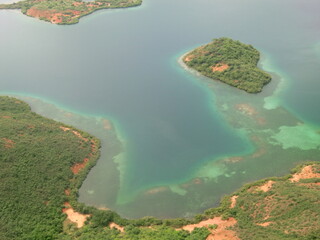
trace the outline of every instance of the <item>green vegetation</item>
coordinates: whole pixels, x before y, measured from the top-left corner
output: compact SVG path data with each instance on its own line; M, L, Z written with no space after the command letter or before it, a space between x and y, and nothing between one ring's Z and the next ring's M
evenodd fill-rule
M130 225L125 228L125 233L121 233L117 230L108 228L97 228L87 225L81 229L74 232L70 232L69 235L66 235L61 239L66 240L71 240L75 239L80 240L134 240L205 240L209 234L209 231L205 228L199 228L194 230L191 234L184 230L177 231L171 227L161 226L160 227L156 226L151 228L135 227Z
M233 218L238 222L229 228L242 240L257 240L261 239L280 240L308 240L319 239L320 233L320 210L319 206L320 192L319 178L320 168L320 162L307 163L311 166L312 173L310 177L291 182L291 175L285 177L265 179L245 186L232 195L237 196L235 204L231 208L231 197L227 196L223 199L219 207L210 209L192 219L172 219L162 220L149 217L133 220L124 219L114 212L96 209L77 202L78 190L89 171L99 156L99 141L90 135L33 113L28 105L17 99L6 97L0 97L0 198L0 240L26 239L96 240L106 239L115 240L197 240L206 239L210 232L219 231L220 223L196 229L190 233L184 230L174 230L185 225L220 216L224 219ZM66 201L77 211L84 214L90 214L85 225L81 228L77 228L75 224L68 220L62 210ZM86 157L90 160L77 172L73 171L76 164L82 163ZM124 227L124 232L108 227L111 222ZM262 186L269 181L273 181L267 191L260 190ZM292 173L298 173L306 164L293 169Z
M272 178L256 182L245 186L239 191L234 194L238 196L236 206L231 209L226 209L224 214L228 216L232 216L236 218L238 222L234 229L237 233L240 239L253 239L257 240L261 239L279 240L290 239L305 240L320 239L320 209L319 205L320 193L320 185L318 184L320 177L315 178L311 176L309 179L301 179L296 182L290 182L290 176L280 178ZM320 167L320 162L305 163L294 170L299 173L304 166L312 165L314 174L318 172ZM273 181L271 189L265 192L257 188L269 181Z
M56 24L74 24L79 22L79 18L86 15L90 14L96 10L112 8L124 8L137 6L142 4L142 0L100 0L87 2L83 2L78 0L41 0L43 1L35 0L25 0L16 3L8 4L0 4L0 9L21 9L22 13L27 15L33 17Z
M267 192L242 192L238 199L238 205L233 214L236 215L238 222L237 230L241 239L270 239L274 240L281 239L320 239L313 237L320 236L320 210L319 206L320 192L320 188L311 188L297 184L293 184L287 181L280 181L275 183L271 190ZM256 225L264 223L271 224L266 227Z
M8 97L0 97L0 197L0 240L14 240L77 239L182 239L192 240L205 239L209 232L205 228L195 231L191 234L185 231L175 231L171 226L179 227L193 221L184 219L170 220L164 221L148 217L135 220L128 220L111 211L103 211L77 202L78 191L90 168L94 166L99 155L99 141L88 134L43 117L31 112L30 107L20 100ZM85 214L91 214L90 224L78 230L74 224L65 221L66 216L62 211L65 202L69 202L74 209ZM105 228L112 221L126 227L126 233L122 234L118 231ZM89 159L84 169L75 174L70 170L76 163L82 163L85 158ZM138 227L154 225L154 229ZM64 191L69 189L69 195Z
M246 91L250 93L254 93L261 92L264 85L265 85L271 81L271 76L256 67L260 57L259 52L250 45L247 45L237 41L227 38L218 38L220 39L215 39L210 43L195 49L186 55L183 60L186 65L196 70L205 76L217 80L219 80L230 85Z
M68 189L75 189L80 186L89 168L93 166L99 155L98 147L100 141L84 133L80 134L89 141L82 140L71 131L64 131L60 128L63 124L42 117L30 111L30 107L21 101L13 98L5 97L0 97L0 124L1 128L0 143L0 207L0 239L55 239L62 230L62 223L65 217L62 211L63 203L69 200L64 191ZM85 158L90 158L89 165L79 174L75 176L69 168ZM77 191L73 191L69 198L76 198ZM95 149L91 148L93 144L97 145Z

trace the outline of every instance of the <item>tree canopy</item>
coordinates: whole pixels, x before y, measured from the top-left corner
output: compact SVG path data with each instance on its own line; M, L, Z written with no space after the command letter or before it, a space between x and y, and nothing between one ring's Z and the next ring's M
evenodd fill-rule
M219 80L230 85L246 91L250 93L257 93L262 91L263 86L271 81L271 76L267 73L257 68L257 64L260 58L260 54L253 46L244 44L238 41L227 38L221 38L217 39L214 39L211 43L197 48L186 55L183 60L186 65L198 71L203 75L216 80Z

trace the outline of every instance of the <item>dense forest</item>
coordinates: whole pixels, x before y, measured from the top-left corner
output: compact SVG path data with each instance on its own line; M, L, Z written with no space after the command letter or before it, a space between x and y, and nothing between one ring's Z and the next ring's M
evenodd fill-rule
M6 97L0 97L0 203L0 239L55 239L62 230L62 223L65 218L62 210L63 203L68 200L64 190L75 187L82 181L72 173L71 168L74 164L82 162L84 158L89 158L90 162L87 167L93 166L99 155L99 141L85 133L75 130L63 131L69 128L60 123L42 117L32 112L27 104L17 99ZM93 144L97 145L95 149L91 148Z
M271 76L265 72L256 67L260 57L259 52L253 47L228 38L220 38L218 39L214 39L211 43L197 48L184 56L183 60L186 65L196 70L205 76L217 80L219 80L230 85L246 91L250 93L257 93L262 91L263 86L271 81Z
M8 4L0 4L0 9L21 9L22 13L27 15L33 17L56 24L71 24L78 23L80 17L90 14L96 10L112 8L124 8L138 6L142 4L142 0L105 0L91 1L69 0L24 0L16 3Z
M279 178L270 178L248 184L230 196L224 197L219 207L207 210L191 219L157 219L150 217L133 220L128 220L109 210L100 210L77 202L78 191L90 168L94 166L99 156L99 140L81 131L38 115L32 112L27 104L17 99L8 97L0 97L0 240L50 239L73 240L100 240L104 239L115 240L204 240L210 235L211 240L220 234L225 234L229 240L245 239L252 240L258 239L283 240L313 240L320 239L320 210L319 206L320 192L320 162L306 163L295 168L290 175ZM81 228L63 211L71 207L80 214L85 214L87 220ZM209 223L200 225L191 231L184 228L187 224L204 223L217 220L216 224ZM118 228L111 228L111 224L117 224Z

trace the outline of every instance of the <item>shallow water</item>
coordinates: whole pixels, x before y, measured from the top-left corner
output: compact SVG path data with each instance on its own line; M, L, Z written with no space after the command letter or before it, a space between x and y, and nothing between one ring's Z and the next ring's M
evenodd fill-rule
M7 4L11 3L18 2L17 0L0 0L0 4Z
M80 190L80 201L92 205L114 209L124 216L132 218L149 215L160 217L190 216L216 204L224 194L230 193L246 182L269 176L285 174L294 164L306 160L318 160L320 142L318 133L320 116L317 106L320 100L319 89L319 30L318 1L312 0L306 4L302 0L268 1L210 0L146 0L141 7L123 10L100 11L80 20L80 24L69 26L56 26L19 14L15 11L1 11L0 44L4 47L0 55L0 86L2 93L12 93L34 97L25 99L37 112L83 129L103 139L102 157L90 173ZM195 47L222 36L227 36L253 45L263 53L261 66L274 74L273 82L267 86L262 94L250 95L217 82L194 75L180 66L177 61L181 55ZM111 119L114 129L107 129L103 119Z

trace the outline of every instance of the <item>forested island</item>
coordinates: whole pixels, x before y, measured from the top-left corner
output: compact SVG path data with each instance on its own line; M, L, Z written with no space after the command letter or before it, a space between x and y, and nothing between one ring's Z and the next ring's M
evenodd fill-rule
M232 195L223 198L219 207L207 210L191 219L157 219L150 217L133 220L128 220L109 210L100 210L77 202L79 188L90 170L95 164L99 156L99 150L100 144L98 139L72 127L43 117L32 112L27 104L18 99L7 97L0 97L0 230L0 240L24 239L99 240L103 239L118 240L122 239L133 240L161 240L165 239L186 240L200 240L209 239L250 240L263 239L282 240L301 239L308 240L319 239L320 233L320 210L319 206L320 192L320 162L305 163L292 170L292 174L284 177L269 178L246 185Z
M22 13L28 16L36 18L56 24L73 24L78 23L80 18L93 12L102 9L121 8L125 8L137 6L141 5L142 0L98 0L94 1L60 0L24 0L16 3L8 4L0 4L0 9L21 9Z
M183 59L184 63L189 67L196 70L203 75L212 79L221 81L232 86L250 93L257 93L262 91L263 86L271 81L271 76L267 73L257 68L257 64L260 58L260 53L253 46L244 44L238 41L227 38L221 38L217 39L214 39L211 43L197 48L184 56Z

